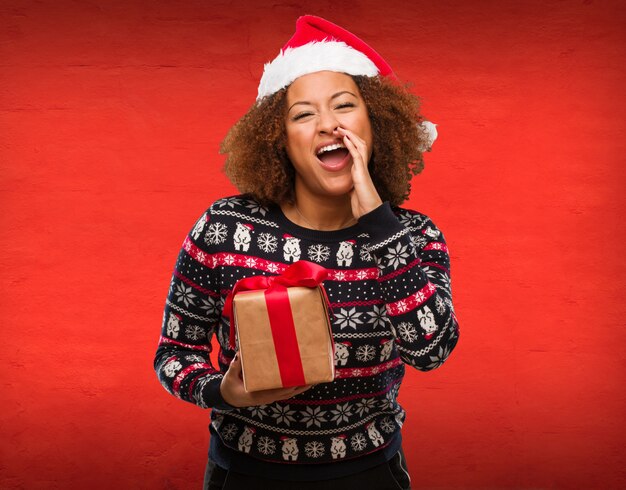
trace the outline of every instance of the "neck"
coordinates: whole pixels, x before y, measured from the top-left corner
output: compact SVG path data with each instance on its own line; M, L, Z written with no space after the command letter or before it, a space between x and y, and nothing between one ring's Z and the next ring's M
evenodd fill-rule
M329 231L338 230L355 224L356 220L353 215L351 206L350 195L332 196L318 196L303 192L298 192L296 188L296 198L295 203L283 207L283 211L289 216L291 220L296 222L303 227L310 228L321 231Z

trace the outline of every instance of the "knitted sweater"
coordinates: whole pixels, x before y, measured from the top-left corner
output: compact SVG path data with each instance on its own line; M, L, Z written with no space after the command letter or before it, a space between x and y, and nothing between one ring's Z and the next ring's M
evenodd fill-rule
M302 228L287 219L278 206L266 208L247 196L236 196L217 200L197 221L184 241L175 266L164 311L162 332L153 364L163 387L176 397L211 410L211 430L224 446L258 460L280 463L336 463L378 452L397 439L406 414L397 399L406 364L424 372L442 365L457 343L459 332L451 297L448 250L442 233L425 214L385 204L360 218L357 224L345 229L325 232ZM225 402L220 393L220 383L235 353L229 349L229 320L222 315L224 300L238 279L256 275L276 275L298 259L313 261L329 269L329 277L324 283L332 310L331 321L335 347L336 380L320 384L291 399L260 406L233 408ZM213 365L209 357L213 334L219 342L218 365Z

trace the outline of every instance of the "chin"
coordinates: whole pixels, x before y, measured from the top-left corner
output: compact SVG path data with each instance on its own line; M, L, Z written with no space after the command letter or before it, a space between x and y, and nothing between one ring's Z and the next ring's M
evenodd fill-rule
M352 190L352 186L338 187L325 188L321 190L320 194L330 197L340 197L349 195Z
M329 196L336 197L343 196L349 194L353 188L352 180L350 178L350 181L346 183L343 183L340 185L335 184L322 186L321 192Z

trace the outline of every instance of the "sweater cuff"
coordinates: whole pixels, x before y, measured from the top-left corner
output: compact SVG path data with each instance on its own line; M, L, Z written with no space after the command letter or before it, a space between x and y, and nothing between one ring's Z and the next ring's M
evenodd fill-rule
M392 210L389 202L385 201L383 204L366 214L362 215L359 221L359 225L369 234L370 238L369 249L374 249L379 248L380 244L387 241L390 237L408 230L402 225Z
M227 411L232 410L236 408L225 401L223 397L220 389L221 383L221 378L215 382L209 384L206 388L206 394L209 402L208 405L212 407L220 410Z

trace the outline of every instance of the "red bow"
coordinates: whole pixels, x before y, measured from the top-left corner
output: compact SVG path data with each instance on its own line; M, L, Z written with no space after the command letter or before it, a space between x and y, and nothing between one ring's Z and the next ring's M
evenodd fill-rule
M301 260L289 266L285 270L281 275L273 276L255 276L239 280L235 285L225 300L224 311L224 315L230 319L230 337L229 342L231 350L235 350L235 327L233 317L233 297L239 292L250 290L279 290L288 287L297 287L299 286L312 288L320 286L325 298L328 304L328 298L326 292L321 284L328 276L328 271L323 267L311 262Z

